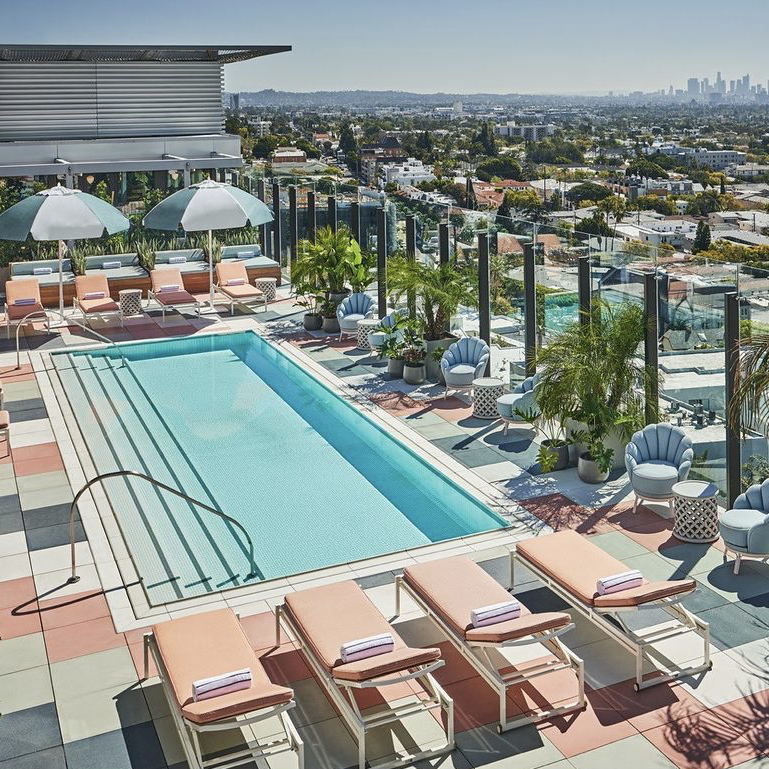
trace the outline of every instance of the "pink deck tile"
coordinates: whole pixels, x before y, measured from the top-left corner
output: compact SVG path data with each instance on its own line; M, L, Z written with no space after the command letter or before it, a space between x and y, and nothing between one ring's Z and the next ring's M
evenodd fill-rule
M769 745L769 690L763 690L713 708L713 712L722 720L729 725L734 733L743 735L749 744L748 750L752 752L751 758L759 754L765 754Z
M121 647L126 643L124 635L116 632L110 617L100 617L79 623L45 630L44 635L49 661L51 663Z
M387 393L378 393L370 396L370 400L383 409L391 413L402 417L411 414L417 413L430 408L401 392L394 391Z
M445 664L434 672L434 676L438 683L444 686L456 683L477 676L475 669L468 663L450 642L443 642L436 645L441 651L441 658L444 660Z
M579 505L560 493L556 493L519 501L521 505L555 530L568 529L573 529L583 534L590 534L601 533L613 530L601 512Z
M128 644L128 648L131 655L138 678L143 680L144 674L144 645L143 640L137 642ZM158 671L151 652L149 654L148 679L158 675Z
M21 447L11 450L15 474L19 477L60 470L64 468L63 462L56 443L54 442Z
M586 686L587 706L585 710L573 713L543 722L538 727L567 759L574 756L637 734L633 726L629 723L601 697L600 693Z
M301 653L296 649L292 643L288 643L276 648L257 651L257 655L271 680L276 683L289 686L294 682L311 678L312 674Z
M570 701L578 696L578 682L574 673L570 670L558 670L536 678L517 686L511 688L508 692L508 699L518 711L527 713L534 710L551 709L556 703ZM540 664L547 659L556 660L551 654L547 656L518 665L504 668L505 672L513 670L524 670L536 664Z
M39 602L42 625L45 630L49 630L79 623L94 619L111 616L108 605L102 592L89 591L59 598L44 600Z
M446 399L437 398L430 401L424 406L425 410L429 411L449 421L456 422L472 417L474 408L458 398L452 396Z
M275 647L276 640L275 625L275 615L270 611L266 611L248 616L240 617L240 623L254 650L270 649ZM281 627L279 642L281 645L289 642L289 637Z
M5 383L28 381L35 380L35 375L31 365L32 364L24 363L18 369L14 366L8 366L0 367L0 378Z
M498 722L499 716L499 698L497 693L478 675L443 687L454 703L455 732L462 732L485 725ZM437 709L432 711L435 718L443 724L443 711ZM513 705L508 707L508 717L515 715L518 710Z
M5 640L42 631L42 627L36 601L29 602L23 601L19 605L0 608L0 639Z

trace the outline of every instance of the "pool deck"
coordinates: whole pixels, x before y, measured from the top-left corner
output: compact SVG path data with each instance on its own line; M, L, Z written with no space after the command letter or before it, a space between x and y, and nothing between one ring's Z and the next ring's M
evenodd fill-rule
M563 639L585 661L588 710L498 736L495 729L498 701L485 684L411 604L406 604L396 627L414 645L440 645L447 663L435 676L455 702L457 750L434 766L509 769L598 769L624 763L640 767L769 767L769 565L748 561L735 578L718 542L712 546L683 544L674 538L664 508L643 508L633 517L626 478L619 473L600 488L584 486L572 469L544 476L536 473L531 431L523 427L503 436L499 424L474 419L468 402L454 396L443 401L441 388L386 381L381 362L354 349L354 342L304 333L295 307L282 295L256 318L274 341L291 346L316 373L336 382L365 408L373 408L443 465L458 481L509 506L517 524L511 538L570 527L653 580L693 575L701 589L684 604L710 624L714 667L708 674L635 694L632 689L633 658L615 643L575 614L576 629ZM153 619L137 617L126 587L110 566L103 540L90 536L99 513L86 503L77 530L80 583L68 586L68 518L80 455L68 436L44 364L46 351L92 342L91 337L72 326L50 338L39 330L24 335L23 367L15 369L14 343L0 343L0 377L12 422L10 444L0 449L0 769L161 769L186 765L157 677L140 681L142 632ZM239 611L248 634L274 679L294 687L298 705L292 716L306 745L308 769L344 769L357 761L354 743L289 637L276 650L264 644L272 623L271 609L288 592L321 581L355 578L386 616L394 615L394 577L404 562L399 553L365 565L346 564L324 573L277 581L224 600L220 593L160 612L165 616L205 610L224 601ZM96 328L116 340L149 339L252 327L253 316L168 317L164 324L158 315ZM496 541L449 542L424 557L465 552L503 583L507 575L506 549ZM529 573L516 574L516 594L532 611L568 608ZM557 675L539 680L525 696L554 704L573 695L570 683ZM439 723L430 717L406 721L410 737L423 746L440 737ZM387 702L420 695L416 687L384 689ZM695 646L684 636L675 654L681 661L695 657ZM296 766L294 757L287 754L260 764L275 769ZM255 737L238 731L220 739L240 741Z

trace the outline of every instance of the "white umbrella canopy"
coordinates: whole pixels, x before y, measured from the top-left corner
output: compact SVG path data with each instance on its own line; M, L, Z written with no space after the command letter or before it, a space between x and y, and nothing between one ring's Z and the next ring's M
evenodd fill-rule
M100 198L81 191L57 185L53 188L39 192L24 199L0 214L0 239L23 241L30 237L37 241L59 241L58 257L59 263L59 314L64 315L62 266L63 258L63 241L95 238L127 230L131 223L121 212Z
M247 192L230 184L218 182L209 179L178 191L156 205L143 219L143 225L151 229L176 231L180 228L187 232L208 231L209 239L209 284L210 302L212 309L214 302L213 279L213 230L237 228L265 224L273 220L273 215L264 202Z

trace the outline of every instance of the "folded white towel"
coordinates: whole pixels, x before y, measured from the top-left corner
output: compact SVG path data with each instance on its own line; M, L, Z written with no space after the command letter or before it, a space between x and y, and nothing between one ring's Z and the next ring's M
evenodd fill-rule
M33 296L29 298L22 298L14 300L14 306L26 306L35 305L37 301Z
M254 252L252 250L250 251L238 251L237 254L237 258L242 259L252 257L254 256Z
M176 292L180 290L180 286L177 284L170 284L166 285L160 285L160 292L165 293Z
M511 600L478 608L471 611L471 624L476 628L498 623L518 618L521 613L521 607L519 602L512 598Z
M231 692L250 688L252 678L250 669L243 669L203 679L193 682L192 691L193 700L198 701L205 700Z
M168 262L170 264L179 264L186 263L187 257L182 255L180 256L173 256L169 257Z
M94 291L90 292L86 292L83 297L85 300L89 300L102 299L106 296L104 291Z
M51 267L33 267L33 275L47 275L52 274L53 271Z
M625 572L597 579L596 589L599 595L609 594L640 586L643 584L643 575L638 569Z
M244 278L235 278L227 280L226 285L229 286L237 286L244 285L246 282Z
M103 264L103 269L114 269L119 268L123 265L121 261L104 261Z
M394 650L394 639L390 633L384 633L344 643L340 650L340 656L343 663L351 662L390 652Z

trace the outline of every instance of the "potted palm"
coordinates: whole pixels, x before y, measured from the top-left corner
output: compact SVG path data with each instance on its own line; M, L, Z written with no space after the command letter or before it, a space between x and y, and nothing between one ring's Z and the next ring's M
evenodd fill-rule
M512 409L523 421L531 424L542 437L537 455L537 461L543 474L565 469L569 466L570 460L569 448L570 444L564 425L566 421L562 413L554 413L543 407L538 398L538 408L523 410L518 408Z
M435 267L400 256L392 256L388 262L388 284L397 301L404 295L415 295L418 300L418 318L424 334L427 369L427 374L432 381L438 381L440 364L432 357L436 347L446 347L454 339L447 331L451 317L461 304L476 306L476 284L470 271L459 267L455 262Z
M644 423L643 385L658 373L646 369L636 353L644 335L645 324L642 308L629 302L613 306L599 300L593 303L589 323L576 322L569 325L542 349L537 359L539 375L538 398L545 407L545 412L558 417L561 426L567 429L569 441L577 445L579 477L584 481L593 483L605 480L612 468L621 464L623 460L619 449Z
M422 384L426 378L426 372L425 361L426 353L424 341L412 327L406 327L404 335L403 348L402 356L404 361L403 370L403 378L405 383L416 385Z
M363 257L359 246L347 227L342 226L335 232L328 226L317 231L315 242L303 239L299 245L299 257L292 268L292 281L309 280L326 293L329 299L338 304L349 292L348 284L356 282L360 285L367 277L362 273Z
M387 373L394 378L401 378L404 373L404 359L403 355L404 349L402 338L389 328L385 333L385 339L382 345L378 349L379 358L387 359Z

